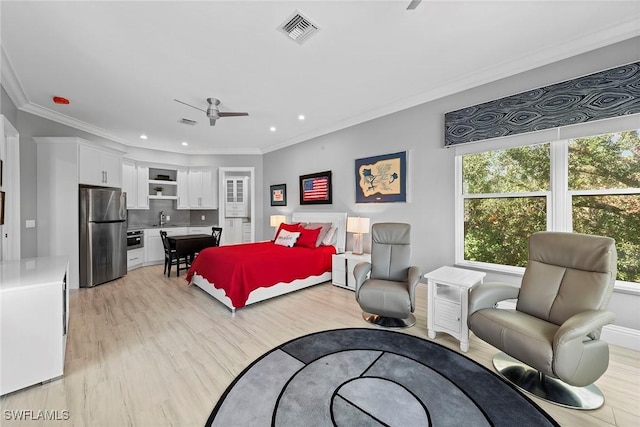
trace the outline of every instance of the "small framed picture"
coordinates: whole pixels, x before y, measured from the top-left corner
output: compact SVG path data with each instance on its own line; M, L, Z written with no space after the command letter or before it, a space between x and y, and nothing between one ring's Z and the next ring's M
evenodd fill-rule
M270 185L270 196L271 206L286 206L287 204L286 184L280 184L276 185Z
M317 173L305 175L299 176L300 205L326 204L332 204L332 183L331 181L332 171L325 171Z

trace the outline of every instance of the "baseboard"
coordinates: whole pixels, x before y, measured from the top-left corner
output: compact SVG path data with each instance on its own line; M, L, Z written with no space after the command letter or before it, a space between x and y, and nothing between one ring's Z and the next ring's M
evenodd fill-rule
M640 351L640 331L635 329L628 328L616 325L606 325L602 331L601 338L609 344L626 348L637 351Z
M640 330L633 329L615 325L605 325L602 330L601 338L609 344L630 349L636 351L640 351ZM512 301L503 301L498 304L498 308L505 309L515 309L516 304Z

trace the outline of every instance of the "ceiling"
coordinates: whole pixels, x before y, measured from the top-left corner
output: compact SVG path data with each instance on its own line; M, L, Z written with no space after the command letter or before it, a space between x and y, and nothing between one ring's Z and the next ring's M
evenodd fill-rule
M33 2L1 1L2 83L18 108L127 145L183 153L206 154L257 154L264 153L587 51L640 35L640 1L422 1L415 10L407 10L410 0L365 1L109 1ZM300 45L276 29L298 9L321 29ZM221 99L220 111L247 111L250 116L221 118L211 128L205 113L173 101L178 100L206 109L209 96ZM70 105L54 104L54 95L70 99ZM192 127L177 122L182 118L198 121Z

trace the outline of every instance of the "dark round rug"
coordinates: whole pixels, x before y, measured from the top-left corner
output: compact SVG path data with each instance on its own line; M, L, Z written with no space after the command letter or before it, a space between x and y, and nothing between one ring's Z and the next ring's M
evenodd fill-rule
M380 426L556 426L556 422L533 402L491 371L464 356L433 342L394 331L356 328L326 331L308 335L292 340L266 353L242 372L225 391L207 421L207 426Z

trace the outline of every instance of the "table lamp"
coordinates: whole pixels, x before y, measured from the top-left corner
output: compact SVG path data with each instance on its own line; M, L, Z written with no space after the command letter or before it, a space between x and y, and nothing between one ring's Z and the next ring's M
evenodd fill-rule
M354 233L354 240L353 249L352 253L358 255L363 254L363 234L369 233L370 223L370 219L362 217L347 217L347 232Z
M286 222L286 216L284 215L271 215L270 218L270 226L276 228L276 233L278 228L282 223Z

